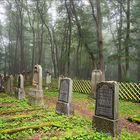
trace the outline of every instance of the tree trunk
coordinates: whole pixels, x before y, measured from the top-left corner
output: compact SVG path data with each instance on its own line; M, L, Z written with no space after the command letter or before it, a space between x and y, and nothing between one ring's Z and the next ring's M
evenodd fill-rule
M127 28L126 32L125 47L125 70L126 68L125 75L125 79L127 79L129 67L129 50L130 36L130 0L127 0L127 9L126 13L127 21Z
M103 75L103 80L105 80L105 72L104 59L103 50L104 52L103 48L103 44L102 29L102 22L101 7L100 0L96 0L96 4L97 14L97 44L99 51L99 64L98 68L102 71Z
M43 44L43 37L44 31L42 30L44 30L43 26L44 27L42 22L41 29L41 33L40 37L41 35L40 40L39 54L38 64L42 65L41 64L42 60L42 56Z
M70 51L71 45L72 31L72 24L71 17L72 19L71 10L71 4L69 0L69 5L67 4L67 0L65 0L65 6L67 11L68 19L68 30L69 28L68 33L68 41L67 54L67 71L66 75L69 76L70 74ZM67 44L66 45L67 47Z
M122 14L122 5L123 7L122 2L120 2L119 10L120 10L119 16L120 16L119 26L118 33L118 81L122 81L122 73L121 60L121 53L122 39L122 24L123 20L122 17L123 19Z

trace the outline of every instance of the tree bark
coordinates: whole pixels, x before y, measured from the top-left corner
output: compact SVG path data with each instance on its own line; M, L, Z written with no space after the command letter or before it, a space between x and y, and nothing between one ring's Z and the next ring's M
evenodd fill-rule
M122 2L120 2L119 11L120 20L119 23L118 36L118 81L122 81L122 73L121 60L121 53L122 39L122 25L123 19L122 15L123 17L122 13L123 7L122 6Z
M130 0L127 0L127 9L126 13L127 27L126 33L125 46L125 68L126 70L125 75L125 79L126 79L128 75L129 65L129 50L130 36Z
M96 4L97 14L97 44L99 51L99 64L98 68L102 71L103 77L102 76L103 80L105 80L105 68L104 59L103 50L104 52L103 47L103 43L102 28L102 22L101 7L100 0L96 0Z
M68 41L67 54L67 71L66 75L69 76L70 74L70 51L71 45L72 31L72 24L71 17L72 19L71 8L71 4L69 0L69 6L68 8L67 0L65 0L65 6L67 11L68 19L68 30L69 28L68 33ZM67 44L66 45L67 47Z

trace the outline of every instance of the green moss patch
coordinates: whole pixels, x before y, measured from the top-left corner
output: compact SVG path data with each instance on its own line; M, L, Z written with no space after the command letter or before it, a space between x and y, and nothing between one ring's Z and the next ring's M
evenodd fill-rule
M140 124L140 115L136 115L134 116L128 117L128 120L135 123Z

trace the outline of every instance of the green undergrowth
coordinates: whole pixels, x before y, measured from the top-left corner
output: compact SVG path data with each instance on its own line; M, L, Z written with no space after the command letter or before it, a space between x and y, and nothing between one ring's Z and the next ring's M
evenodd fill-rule
M1 111L0 120L0 139L3 140L28 140L35 139L35 137L39 137L38 140L92 140L109 140L113 139L107 134L99 132L92 128L92 120L88 118L82 117L76 114L73 116L69 117L62 115L60 115L56 114L54 109L50 109L36 108L36 109L28 105L27 100L20 101L13 97L9 96L5 94L1 94L0 97L0 108L3 113L2 115ZM119 138L118 139L126 140L127 139L138 139L140 136L140 134L134 132L130 132L126 130L123 130ZM81 100L81 104L83 103L85 98L85 102L89 101L88 100L87 96L80 95L79 96L77 92L74 96L74 100L80 102ZM50 98L51 99L52 97L56 97L59 95L56 93L51 92L53 93L46 93L44 94ZM92 100L90 100L89 103L92 107ZM11 111L13 113L8 113L8 111L10 112ZM79 98L81 99L78 101L78 97Z
M138 103L134 103L129 101L129 102L121 100L119 100L119 111L120 117L128 118L127 117L129 116L138 115L140 111L140 104ZM94 113L95 107L95 100L91 98L90 98L88 94L84 94L75 92L73 94L73 102L75 103L88 104L88 109L89 111L93 111ZM58 98L58 92L50 92L46 91L45 94L45 96L50 98L54 97Z
M138 124L140 124L140 114L139 114L137 115L136 115L128 117L128 120L132 122L134 122Z
M120 116L123 117L128 118L126 117L131 116L138 115L140 111L140 104L138 103L127 102L125 101L120 100L119 105Z
M44 93L44 95L50 98L54 97L58 97L58 92L51 92L47 90L45 90Z

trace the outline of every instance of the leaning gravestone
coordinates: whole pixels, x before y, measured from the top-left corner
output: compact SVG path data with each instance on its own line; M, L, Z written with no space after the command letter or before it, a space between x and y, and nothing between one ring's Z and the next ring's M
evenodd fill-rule
M33 79L32 84L33 88L31 90L29 94L29 101L31 105L36 106L43 106L44 104L43 97L42 82L42 67L39 65L35 65L34 68L33 75Z
M62 80L61 78L60 85L60 91L57 104L56 105L56 113L61 114L68 115L66 116L73 115L74 113L74 111L72 103L72 80L69 78L63 78Z
M93 125L97 130L109 133L114 137L119 133L118 128L118 112L119 94L119 88L116 82L112 81L108 82L102 82L97 84L96 95L96 101L95 112L95 116L93 118Z
M24 84L24 78L22 74L19 74L18 79L18 87L16 91L16 96L20 101L20 99L24 99L25 97Z
M92 71L91 82L91 96L92 98L96 98L96 89L97 83L101 82L102 81L103 81L102 75L102 71L100 70L94 70Z

